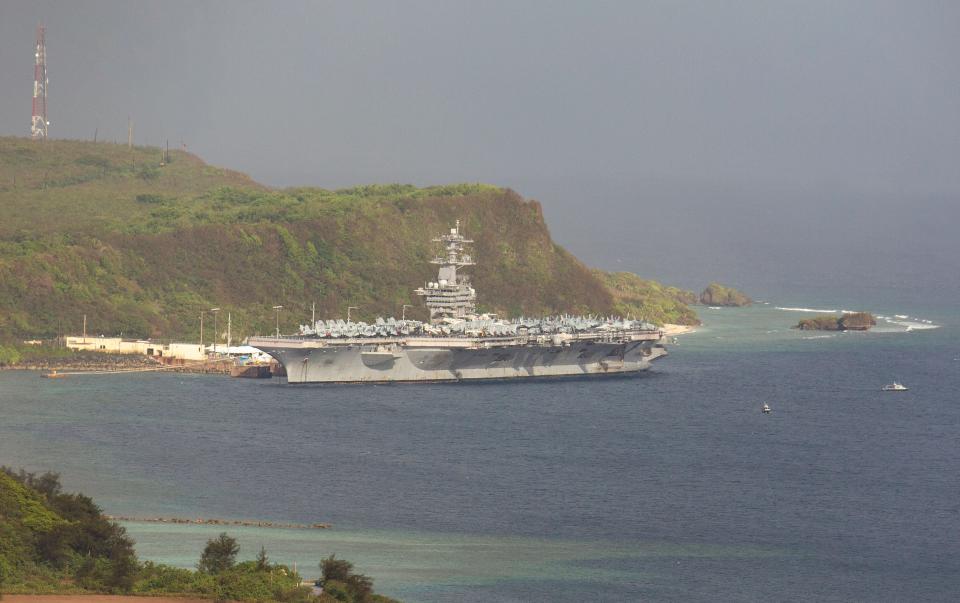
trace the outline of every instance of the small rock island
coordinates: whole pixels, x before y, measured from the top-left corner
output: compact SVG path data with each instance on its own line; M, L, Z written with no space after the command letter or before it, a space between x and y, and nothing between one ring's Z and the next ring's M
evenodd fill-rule
M734 288L714 282L708 285L700 295L699 300L701 304L709 306L728 306L739 307L752 305L752 301L748 296Z
M835 331L858 330L865 331L876 325L876 321L872 314L865 312L855 312L853 313L848 313L837 316L832 314L820 315L810 318L800 320L795 328L802 330L816 330Z

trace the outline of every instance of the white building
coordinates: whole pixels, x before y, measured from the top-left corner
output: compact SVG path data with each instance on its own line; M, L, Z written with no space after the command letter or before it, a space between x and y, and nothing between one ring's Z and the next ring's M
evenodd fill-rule
M170 343L166 344L144 340L136 340L98 336L94 337L69 336L65 337L65 346L71 349L119 354L140 354L155 357L162 357L186 360L204 360L206 356L203 347L195 343Z

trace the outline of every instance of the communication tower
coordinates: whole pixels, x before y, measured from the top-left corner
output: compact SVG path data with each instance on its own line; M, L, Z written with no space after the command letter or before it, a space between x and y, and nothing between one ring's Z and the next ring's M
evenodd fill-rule
M33 139L47 139L49 122L47 118L47 87L48 83L46 63L45 36L45 27L38 24L35 57L35 77L33 95L33 103L31 133Z

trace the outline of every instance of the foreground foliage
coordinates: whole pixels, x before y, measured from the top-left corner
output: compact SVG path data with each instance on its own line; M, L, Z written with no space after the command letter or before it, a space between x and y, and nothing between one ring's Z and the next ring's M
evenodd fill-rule
M139 561L124 528L106 519L88 496L62 493L58 475L53 473L35 474L2 467L0 471L0 592L53 593L77 592L156 595L165 594L188 595L219 600L303 602L387 603L391 599L374 594L372 579L353 572L353 564L330 556L321 563L327 589L317 597L309 586L303 586L301 577L285 565L271 563L262 547L256 560L235 562L239 548L235 540L224 533L208 542L195 571Z

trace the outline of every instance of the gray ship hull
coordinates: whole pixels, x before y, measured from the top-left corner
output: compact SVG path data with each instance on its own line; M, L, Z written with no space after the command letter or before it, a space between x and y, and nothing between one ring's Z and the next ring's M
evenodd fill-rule
M358 339L351 342L333 342L315 339L251 338L250 344L269 354L285 367L288 383L324 383L441 382L492 379L599 375L631 373L650 369L651 362L667 353L657 337L622 342L578 341L557 345L489 345L470 339L459 340L422 338L391 342Z

